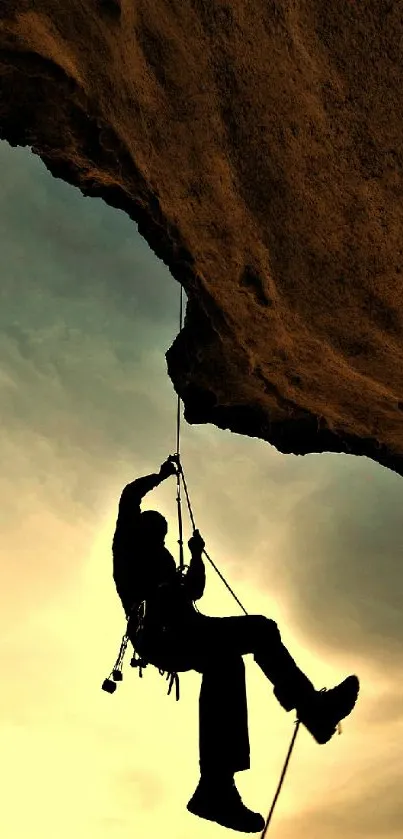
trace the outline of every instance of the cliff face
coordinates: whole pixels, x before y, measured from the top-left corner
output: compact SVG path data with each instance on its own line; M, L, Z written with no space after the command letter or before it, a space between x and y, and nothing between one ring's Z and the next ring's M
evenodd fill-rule
M27 145L41 157L52 174L128 213L157 255L186 290L188 304L185 326L167 354L169 374L184 403L188 422L208 422L272 442L281 452L340 451L366 455L403 475L403 127L402 16L399 4L385 0L338 0L152 0L0 0L0 136L13 145Z

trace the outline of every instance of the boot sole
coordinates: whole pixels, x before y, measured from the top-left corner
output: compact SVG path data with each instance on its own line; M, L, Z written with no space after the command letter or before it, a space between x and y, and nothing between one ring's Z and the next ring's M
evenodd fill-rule
M255 814L254 819L250 818L231 818L226 816L213 808L209 810L205 809L201 806L198 807L196 802L192 804L192 798L187 805L187 810L200 818L214 822L224 827L241 832L250 833L256 833L262 831L265 825L263 817L259 814Z

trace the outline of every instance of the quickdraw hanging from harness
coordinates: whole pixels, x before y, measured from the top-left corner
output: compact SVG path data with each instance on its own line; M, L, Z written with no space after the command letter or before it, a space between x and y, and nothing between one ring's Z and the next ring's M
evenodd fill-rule
M112 694L116 691L117 683L123 681L123 675L122 671L124 658L130 638L128 632L129 623L134 616L136 619L136 635L140 634L144 630L145 618L147 606L146 599L138 605L134 606L129 615L127 622L126 631L122 638L119 653L114 665L109 675L104 681L101 688L106 692ZM175 684L176 692L176 700L178 701L180 697L179 676L176 670L166 670L158 668L160 675L166 675L166 680L170 680L167 695L170 695L174 683ZM130 662L131 667L138 668L139 677L142 678L144 669L151 663L147 658L138 654L134 646L133 656ZM186 567L184 564L182 567L177 569L178 576L183 578ZM164 626L160 627L164 630Z
M103 690L111 694L115 693L116 687L116 683L122 681L123 679L122 669L123 661L129 639L125 633L122 640L118 656L113 668L108 678L105 679L102 685Z

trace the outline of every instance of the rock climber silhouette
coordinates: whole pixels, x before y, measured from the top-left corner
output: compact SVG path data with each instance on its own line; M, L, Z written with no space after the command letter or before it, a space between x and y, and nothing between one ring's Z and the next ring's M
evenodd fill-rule
M113 543L113 575L117 591L129 622L127 633L138 653L145 656L150 663L165 669L166 660L175 661L175 671L194 669L202 674L199 708L199 753L200 781L186 808L193 814L243 832L257 832L263 829L265 822L262 816L244 805L234 783L234 773L250 769L250 761L244 655L250 653L274 687L274 696L286 711L296 710L299 719L318 743L325 744L331 739L341 719L350 714L358 697L359 681L353 674L332 690L316 691L307 676L302 673L283 644L276 622L261 615L249 615L219 618L202 615L192 603L202 597L205 586L205 570L202 556L204 541L197 530L188 541L191 557L189 568L180 586L175 560L163 544L168 530L166 519L156 510L141 511L141 501L147 493L177 471L177 457L172 455L162 465L158 473L139 478L126 486L121 495ZM147 609L143 635L139 637L137 621L137 605L145 601Z

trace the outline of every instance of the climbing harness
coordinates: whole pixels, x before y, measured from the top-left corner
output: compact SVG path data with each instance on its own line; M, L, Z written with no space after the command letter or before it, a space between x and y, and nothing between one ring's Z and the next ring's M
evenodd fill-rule
M187 567L184 563L183 542L183 531L181 485L184 489L190 520L195 534L196 527L185 477L180 458L180 419L180 397L178 393L177 406L176 431L176 454L169 459L176 462L177 470L177 492L176 496L177 506L179 538L179 565L177 572L180 584L184 579ZM146 610L146 600L138 604L134 604L128 617L126 631L123 637L117 659L108 678L102 683L102 689L111 694L115 692L117 685L123 678L122 669L124 656L129 642L128 629L129 623L136 612L137 626L136 634L143 629ZM297 718L295 722L295 727L277 788L265 825L261 838L265 837L280 793L299 729L301 721ZM169 671L158 668L160 675L166 675L166 680L170 681L167 695L170 695L174 682L176 687L176 700L179 701L179 676L175 670ZM203 553L236 601L246 616L248 613L204 548ZM131 666L138 669L139 677L142 678L143 672L150 662L144 657L138 655L134 648L134 654L130 662ZM180 304L179 327L181 332L183 324L183 290L181 285L180 292ZM193 604L197 611L196 604Z

